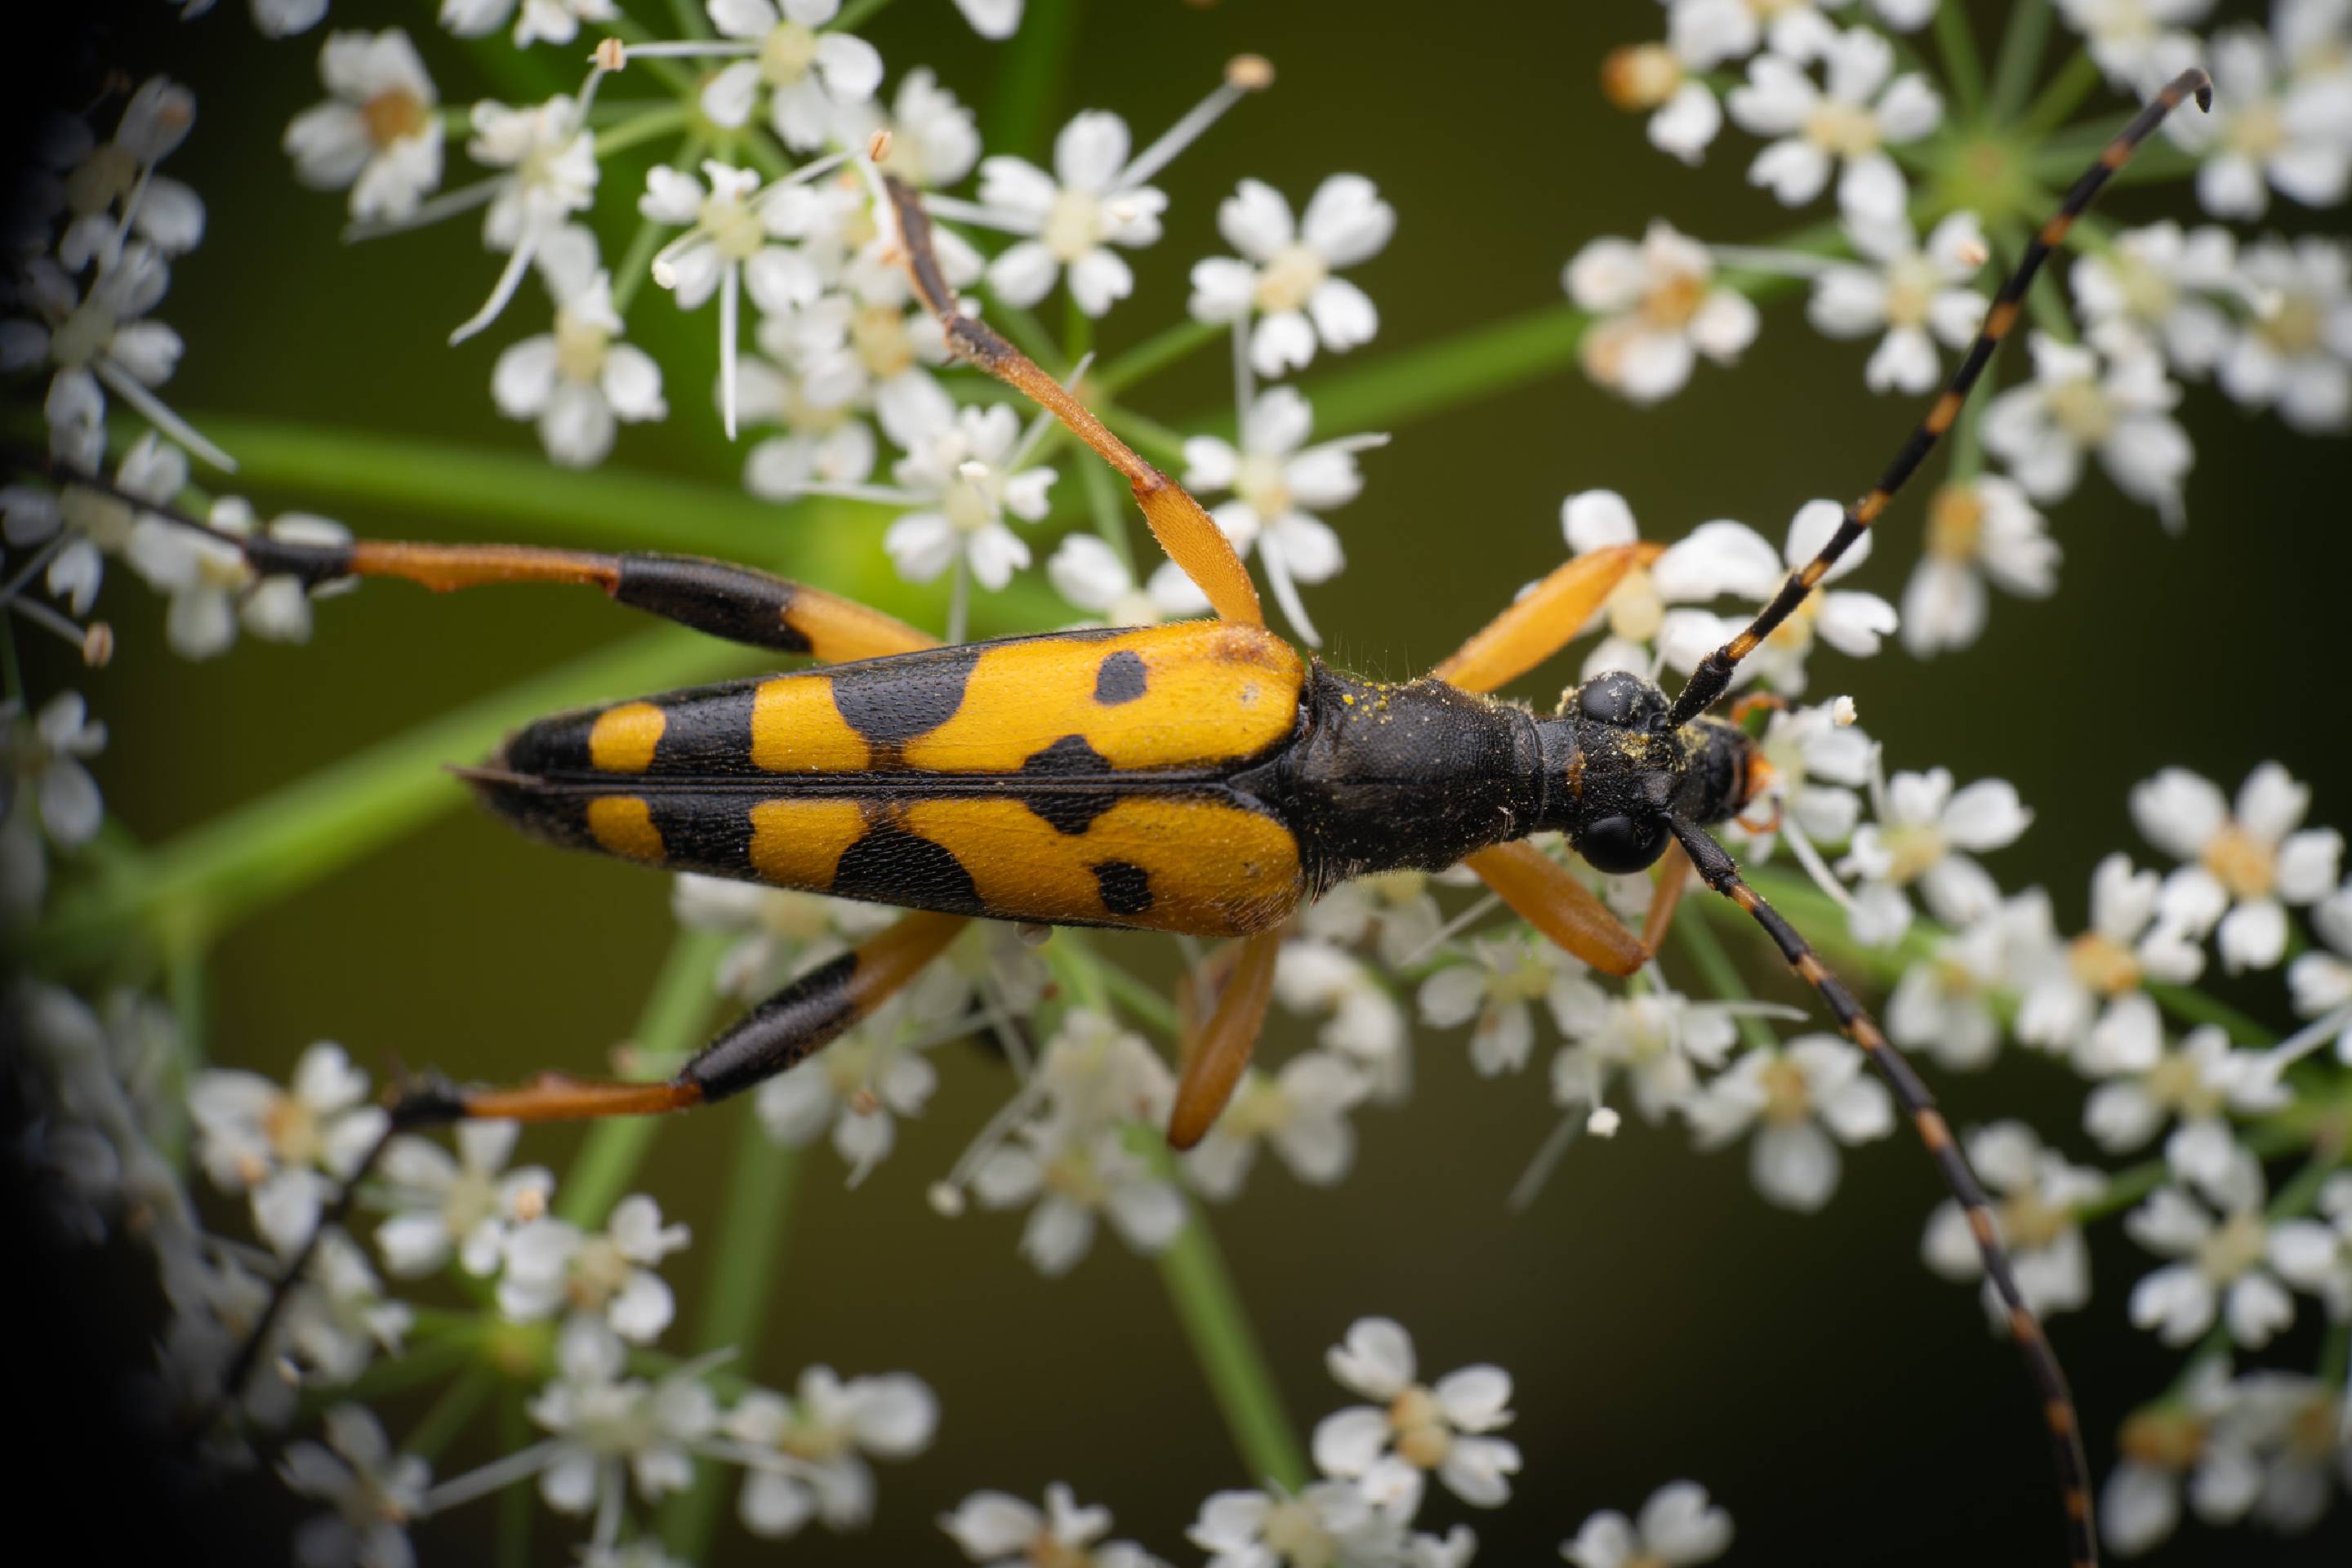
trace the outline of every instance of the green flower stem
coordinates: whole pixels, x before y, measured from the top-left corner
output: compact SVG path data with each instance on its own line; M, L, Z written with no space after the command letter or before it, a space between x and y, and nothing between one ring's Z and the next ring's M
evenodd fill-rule
M632 1037L635 1058L666 1065L672 1057L699 1044L716 998L714 974L732 938L727 931L680 930L663 962ZM627 1116L593 1123L563 1182L555 1209L557 1215L586 1230L599 1225L630 1185L661 1118Z
M705 1352L727 1345L737 1351L736 1364L748 1370L754 1362L761 1331L772 1321L769 1305L782 1258L798 1166L798 1151L777 1144L747 1105L738 1115L738 1150L710 1261L704 1311L693 1344ZM692 1487L668 1500L662 1516L662 1532L670 1554L692 1563L704 1559L728 1477L718 1466L698 1466Z
M1227 323L1198 321L1188 317L1166 328L1103 366L1089 380L1097 391L1108 396L1191 356L1201 348L1225 338L1234 329Z
M1963 121L1973 121L1982 110L1985 92L1984 71L1981 58L1962 0L1941 0L1933 21L1937 41Z
M2087 48L2077 48L2024 114L2017 127L2028 140L2038 138L2061 126L2104 81L2104 73Z
M1167 995L1122 967L1106 961L1096 961L1091 966L1104 990L1127 1012L1171 1042L1181 1042L1181 1027L1178 1009Z
M2143 987L2163 1010L2191 1025L2210 1025L2221 1028L2237 1046L2264 1049L2278 1043L2277 1034L2229 1005L2187 985L2149 984Z
M1096 321L1081 308L1074 293L1066 296L1065 323L1059 363L1066 375L1095 350Z
M1160 466L1181 471L1183 466L1183 434L1123 406L1107 402L1098 402L1094 409L1099 418L1137 450Z
M1129 539L1126 512L1115 485L1111 469L1104 463L1088 460L1076 465L1096 531L1140 586L1140 580Z
M670 226L650 218L640 221L618 266L612 274L612 302L614 312L625 317L644 283L649 280L651 261L664 242ZM690 133L682 138L672 154L673 166L691 170L698 161L706 143L700 135Z
M834 20L823 29L828 32L846 32L854 30L889 5L891 0L850 0Z
M1156 1260L1160 1278L1251 1479L1297 1492L1311 1479L1301 1445L1286 1412L1265 1356L1201 1205L1193 1203L1190 1221Z
M400 1451L435 1462L450 1441L467 1427L484 1403L497 1389L500 1381L495 1370L487 1364L473 1364L443 1392L398 1446Z
M1081 12L1080 0L1029 0L1020 29L1003 47L982 125L982 143L993 152L1042 163L1076 45Z
M713 37L713 31L705 10L699 0L669 0L669 9L681 38L708 39Z
M2021 0L2011 17L1994 70L1987 119L1998 125L2013 121L2025 104L2042 61L2051 18L2049 0Z
M2315 1375L2317 1381L2330 1387L2340 1387L2346 1383L2347 1363L2352 1363L2352 1319L2332 1325L2328 1332Z
M32 933L37 953L70 961L134 922L148 922L161 934L167 956L198 947L246 915L278 901L467 801L467 792L443 771L450 762L478 760L511 730L533 717L619 692L659 689L742 672L759 663L758 652L667 628L641 635L454 710L229 811L154 850L142 873L106 879L60 899L51 918Z
M2071 1212L2077 1223L2088 1223L2135 1205L2174 1178L2168 1161L2157 1157L2115 1173L2098 1196L2074 1206ZM2276 1120L2242 1131L2239 1142L2258 1159L2266 1160L2311 1145L2309 1132Z
M644 142L687 130L694 119L695 110L685 103L647 109L614 128L598 132L594 140L595 155L601 160Z
M478 1357L480 1336L470 1321L447 1334L418 1344L401 1355L374 1363L347 1384L305 1395L305 1410L313 1413L341 1403L372 1404L381 1399L453 1376Z
M1676 919L1675 931L1712 994L1727 1000L1749 1000L1753 994L1716 934L1704 921ZM1771 1049L1777 1046L1777 1039L1765 1018L1745 1012L1735 1019L1750 1049ZM1695 896L1706 896L1704 889L1695 889Z
M527 1568L531 1562L531 1541L536 1486L520 1483L509 1486L499 1494L493 1556L495 1568ZM523 1390L512 1384L502 1392L499 1404L499 1448L501 1453L514 1453L529 1446L536 1436L526 1409Z

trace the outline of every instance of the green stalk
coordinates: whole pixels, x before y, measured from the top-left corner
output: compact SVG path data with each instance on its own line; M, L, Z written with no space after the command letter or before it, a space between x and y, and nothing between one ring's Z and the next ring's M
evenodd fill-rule
M601 160L644 142L686 130L693 121L696 110L684 103L647 110L610 131L598 132L594 140L594 154Z
M531 1532L535 1486L518 1484L507 1487L499 1495L493 1556L495 1568L527 1568L531 1561ZM502 1392L499 1404L499 1451L510 1454L529 1446L535 1436L525 1406L523 1390L511 1384Z
M1126 568L1133 579L1137 574L1137 567L1128 532L1127 518L1108 465L1086 460L1078 465L1078 471L1097 531Z
M1233 330L1228 323L1198 321L1188 317L1166 328L1102 367L1088 378L1097 391L1108 396L1192 355L1200 349L1226 336Z
M778 1277L798 1172L798 1152L776 1143L747 1106L739 1116L739 1142L724 1210L710 1257L705 1309L693 1343L703 1352L728 1345L736 1351L735 1365L748 1372L754 1363L761 1335L771 1321L769 1301ZM691 1488L669 1499L663 1511L662 1532L670 1554L692 1563L705 1557L727 1477L717 1466L698 1466Z
M1262 1350L1201 1205L1195 1203L1189 1222L1156 1260L1163 1284L1251 1479L1296 1493L1311 1479L1297 1436L1292 1427Z
M854 30L890 4L890 0L851 0L824 30L830 32L846 32Z
M715 971L733 937L723 931L680 929L663 962L632 1037L636 1058L662 1064L699 1044L715 998ZM609 1119L593 1123L562 1185L555 1209L557 1215L586 1230L601 1223L631 1183L661 1119L643 1116Z
M1985 88L1983 65L1962 0L1940 0L1934 21L1937 40L1963 121L1974 121L1983 109Z
M2087 48L2077 48L2024 114L2017 128L2029 139L2037 138L2059 127L2104 82L2104 73Z
M669 11L679 31L677 36L682 39L708 39L713 37L713 31L703 5L697 0L669 0Z
M2005 124L2014 120L2025 103L2042 63L2051 20L2050 0L2022 0L2012 16L1995 66L1988 117L1994 124Z
M982 126L982 143L995 153L1021 156L1034 163L1042 161L1075 47L1081 12L1080 0L1029 0L1019 32L1005 45Z
M467 1369L439 1395L400 1446L401 1451L432 1461L470 1424L478 1411L499 1384L498 1373L488 1364L477 1364Z
M142 873L108 879L58 899L53 915L32 933L35 952L56 958L76 956L136 921L153 922L170 953L201 946L223 930L467 802L468 793L444 772L447 763L478 761L509 731L538 715L622 692L660 689L740 672L757 664L757 652L667 628L642 635L477 700L229 811L154 850Z
M412 511L430 520L480 520L555 536L573 545L671 549L773 560L778 542L802 546L836 529L879 517L877 510L865 503L811 499L781 507L731 487L605 466L589 472L554 468L538 451L509 451L285 422L198 415L201 425L239 458L242 484L292 491L310 505L346 503L388 511Z

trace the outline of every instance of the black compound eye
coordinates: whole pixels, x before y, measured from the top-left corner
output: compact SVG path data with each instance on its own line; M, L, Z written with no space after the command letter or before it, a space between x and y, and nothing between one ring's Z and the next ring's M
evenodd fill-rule
M1604 816L1588 826L1575 846L1579 854L1597 869L1611 875L1623 875L1644 870L1657 860L1664 850L1668 834L1664 824L1658 820L1619 814Z
M1579 690L1576 700L1580 713L1588 720L1621 728L1650 729L1666 710L1663 696L1654 685L1626 671L1612 671L1594 678Z

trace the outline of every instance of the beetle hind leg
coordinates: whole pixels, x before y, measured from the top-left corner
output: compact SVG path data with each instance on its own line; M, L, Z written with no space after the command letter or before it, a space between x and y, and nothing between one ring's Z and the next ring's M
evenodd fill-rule
M1283 933L1277 929L1249 937L1241 943L1208 1019L1185 1038L1167 1137L1171 1147L1182 1152L1197 1145L1223 1111L1251 1058L1268 1009Z

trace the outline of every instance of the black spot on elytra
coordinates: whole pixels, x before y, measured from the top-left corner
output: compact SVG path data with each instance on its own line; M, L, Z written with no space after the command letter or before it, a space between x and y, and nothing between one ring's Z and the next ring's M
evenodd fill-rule
M689 689L657 700L666 719L650 770L653 773L708 777L742 776L758 772L751 764L751 721L757 681L738 681Z
M986 913L970 873L949 849L887 821L876 825L841 854L830 890L834 895L902 907L974 915Z
M835 704L844 721L868 741L883 747L902 744L947 722L961 706L970 675L985 645L965 645L903 655L836 668L828 678Z
M1019 798L1036 815L1064 835L1076 837L1087 831L1096 818L1117 804L1117 795L1108 791L1085 791L1043 786L1021 792ZM1082 736L1074 734L1062 737L1025 760L1021 770L1024 777L1041 780L1064 780L1103 776L1112 772L1112 765Z
M748 805L740 795L720 793L677 794L656 792L647 795L651 819L666 849L664 864L673 868L738 879L757 880L748 853L753 832Z
M1095 700L1104 705L1118 705L1136 700L1145 694L1148 682L1147 668L1139 655L1129 649L1120 649L1107 656L1098 668L1095 689Z
M1148 871L1125 860L1095 864L1090 868L1097 880L1100 897L1106 910L1115 916L1131 918L1150 910L1154 901Z

